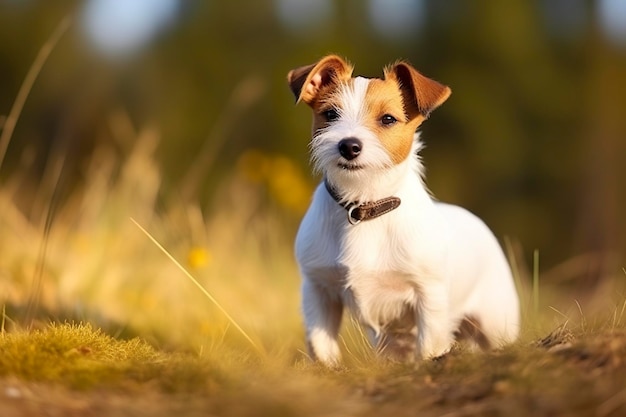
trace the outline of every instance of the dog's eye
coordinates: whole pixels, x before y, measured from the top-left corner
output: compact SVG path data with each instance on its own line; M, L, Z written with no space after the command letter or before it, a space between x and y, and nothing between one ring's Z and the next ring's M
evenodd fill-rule
M395 124L397 121L398 120L394 117L388 114L385 114L381 119L381 123L386 126L389 126Z
M339 118L339 115L336 109L332 108L322 112L322 115L327 122L331 122Z

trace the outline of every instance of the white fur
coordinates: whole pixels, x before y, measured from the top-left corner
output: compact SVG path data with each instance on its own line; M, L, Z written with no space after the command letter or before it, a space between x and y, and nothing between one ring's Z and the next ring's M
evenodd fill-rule
M447 352L454 340L454 333L467 315L479 320L484 335L494 347L515 340L520 330L518 300L510 269L495 237L481 220L462 208L433 201L422 181L423 169L417 153L420 147L419 136L415 134L410 157L395 165L375 134L364 126L360 119L367 110L363 104L369 80L357 77L352 88L343 86L340 92L342 107L339 119L314 137L311 144L312 160L328 181L342 191L346 201L372 201L391 196L400 197L401 206L378 218L353 225L348 222L346 210L333 200L322 183L315 191L312 203L302 221L295 243L296 255L303 278L302 297L308 345L311 355L326 364L335 366L341 358L337 339L343 308L348 306L373 335L372 343L380 347L383 339L390 340L401 329L415 341L415 358L434 358ZM364 168L353 172L338 166L343 160L338 151L338 142L345 137L358 137L363 143L361 154L354 160Z

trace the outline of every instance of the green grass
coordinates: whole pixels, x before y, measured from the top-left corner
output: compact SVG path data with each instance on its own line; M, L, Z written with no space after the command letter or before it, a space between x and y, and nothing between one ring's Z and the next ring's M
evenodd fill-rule
M0 378L13 407L26 413L33 410L28 396L36 392L40 405L66 413L72 411L72 404L78 397L90 415L169 415L174 412L182 412L186 415L201 415L208 412L224 415L292 416L345 415L365 416L384 413L402 416L464 415L468 414L517 416L536 415L619 415L626 411L626 391L623 384L623 371L626 359L626 329L606 326L592 332L561 327L544 339L528 343L519 343L497 352L476 354L459 347L441 359L412 365L390 364L376 361L351 365L338 370L330 370L302 361L286 364L271 357L263 358L206 356L196 353L168 352L156 349L139 339L118 340L87 324L52 324L39 330L5 333L0 336ZM6 402L0 401L0 413L9 409Z
M141 339L118 340L87 324L51 324L40 330L20 331L4 334L0 338L0 375L17 377L23 380L60 384L77 389L88 389L98 387L117 387L133 383L155 383L161 388L167 391L192 390L201 390L221 380L220 373L200 358L176 353L167 353L158 351Z

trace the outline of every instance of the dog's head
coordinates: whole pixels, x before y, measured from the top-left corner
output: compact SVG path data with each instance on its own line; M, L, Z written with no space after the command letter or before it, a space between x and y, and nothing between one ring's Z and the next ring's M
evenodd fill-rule
M312 158L316 167L332 182L336 184L348 179L358 177L365 179L381 171L403 163L411 155L416 130L432 111L443 103L451 93L449 88L422 75L409 64L401 61L384 69L384 79L374 78L352 77L353 67L337 55L328 55L315 64L297 68L288 73L288 82L298 102L303 101L311 107L314 114L313 121Z

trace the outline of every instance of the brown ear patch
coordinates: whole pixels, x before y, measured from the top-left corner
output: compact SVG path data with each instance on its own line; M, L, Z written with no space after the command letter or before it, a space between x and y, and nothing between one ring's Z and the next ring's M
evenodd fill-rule
M409 64L401 61L386 69L385 72L385 77L394 79L398 82L405 104L405 110L409 118L413 118L421 115L426 119L431 112L445 102L451 93L450 88L422 75Z
M321 90L328 85L349 79L352 75L353 67L340 57L335 55L328 55L316 63L291 70L287 76L288 83L296 99L296 102L303 101L311 106L314 103Z

